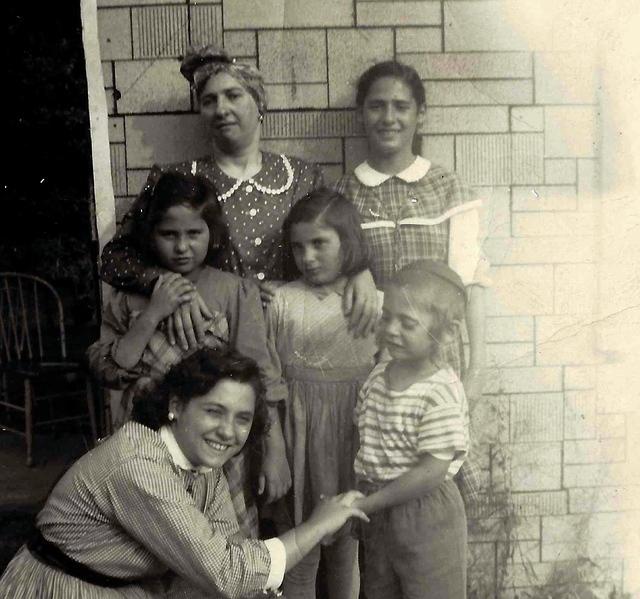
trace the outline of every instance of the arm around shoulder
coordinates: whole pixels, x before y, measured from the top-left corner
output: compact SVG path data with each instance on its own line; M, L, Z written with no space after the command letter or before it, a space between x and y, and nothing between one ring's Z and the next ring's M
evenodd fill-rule
M147 262L137 242L135 231L136 225L144 215L148 207L150 194L148 192L154 185L161 173L161 168L155 164L148 176L145 186L132 205L117 228L114 238L105 245L101 257L100 276L103 281L119 289L123 289L149 295L157 278L162 271Z

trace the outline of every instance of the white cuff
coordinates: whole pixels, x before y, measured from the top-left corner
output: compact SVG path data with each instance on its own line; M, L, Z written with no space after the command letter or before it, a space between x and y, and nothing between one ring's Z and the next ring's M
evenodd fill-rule
M285 546L279 538L276 537L263 541L270 555L271 563L270 569L266 585L266 590L275 590L279 588L283 582L286 566L286 553Z
M455 456L455 452L452 450L443 450L439 451L429 451L428 453L434 457L441 460L446 461L452 461Z
M488 262L480 250L479 237L479 213L477 209L473 209L456 214L449 219L449 255L448 264L460 277L465 285L477 284L487 287L490 283L488 276Z

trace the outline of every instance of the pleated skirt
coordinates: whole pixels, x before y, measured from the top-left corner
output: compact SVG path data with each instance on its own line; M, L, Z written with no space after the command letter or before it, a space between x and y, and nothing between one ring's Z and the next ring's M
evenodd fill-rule
M289 498L289 510L293 518L292 524L296 525L305 520L323 496L332 496L355 488L353 465L356 451L356 428L354 422L354 410L360 387L369 373L369 367L343 368L322 370L288 366L285 370L289 391L289 399L284 425L284 434L288 457L292 472L292 492Z

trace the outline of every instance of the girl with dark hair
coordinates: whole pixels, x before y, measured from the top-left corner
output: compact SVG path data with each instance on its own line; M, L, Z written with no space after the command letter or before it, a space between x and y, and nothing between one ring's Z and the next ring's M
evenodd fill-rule
M359 116L364 126L368 148L367 159L337 183L336 188L354 203L362 219L366 245L369 251L371 272L378 288L383 288L397 270L416 260L431 259L447 263L469 287L469 303L466 322L469 333L470 349L469 366L465 366L462 344L457 341L448 348L447 359L457 372L472 388L472 395L479 393L476 379L484 365L483 318L483 287L488 284L488 264L481 253L478 242L480 200L475 200L470 189L462 184L456 175L422 157L419 131L427 112L424 87L418 74L412 67L395 61L386 61L374 65L361 75L357 84L356 101Z
M292 208L284 223L285 242L293 258L299 279L278 288L267 309L268 340L276 362L280 365L283 383L288 387L284 432L287 453L293 476L292 491L279 506L280 511L273 520L284 530L291 528L306 519L323 497L343 492L354 487L353 464L356 447L352 417L360 385L373 367L376 348L374 335L356 338L350 333L341 306L347 278L366 267L367 258L359 216L353 204L334 191L321 189L310 193ZM346 530L321 549L328 575L326 581L328 599L348 599L358 595L357 543ZM284 595L298 599L314 599L316 595L316 579L321 553L319 545L285 576Z
M290 569L325 536L331 534L353 516L367 519L362 512L349 506L362 495L353 492L324 501L304 524L278 537L259 542L240 535L222 466L246 444L257 448L265 431L267 418L261 374L255 362L232 350L202 348L172 367L153 393L134 404L133 420L75 463L57 483L37 518L35 534L11 561L0 581L0 596L21 599L44 597L51 599L150 599L162 597L209 597L248 598L272 593L281 583L285 569Z
M263 371L267 387L267 399L273 406L286 397L279 389L277 372L267 350L265 324L257 287L249 281L206 265L204 261L219 251L224 239L224 229L215 192L204 178L168 171L143 192L149 196L145 209L134 217L133 229L146 259L164 270L157 280L150 298L133 292L115 291L104 308L100 338L89 350L89 360L93 371L102 383L113 388L125 388L120 406L112 406L115 427L120 426L130 418L132 397L164 375L169 368L189 353L180 346L171 344L160 326L164 319L182 305L191 301L197 293L204 303L207 313L204 338L201 347L230 346L255 359ZM264 475L258 482L256 490L245 485L246 469L243 464L245 457L241 454L228 462L225 468L241 528L248 535L256 530L257 515L252 492L264 490ZM280 422L275 420L269 436L282 447L280 457L267 454L264 461L279 459L286 465ZM283 481L278 493L285 493L289 484Z

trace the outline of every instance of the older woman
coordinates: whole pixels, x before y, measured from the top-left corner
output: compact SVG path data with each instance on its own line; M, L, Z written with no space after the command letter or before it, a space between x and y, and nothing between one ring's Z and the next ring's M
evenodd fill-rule
M222 465L246 444L255 447L264 432L266 420L264 390L256 363L231 350L202 349L172 368L153 394L136 403L133 420L73 465L58 482L37 518L37 533L19 550L0 580L0 596L14 599L40 597L63 599L181 597L251 597L279 586L285 570L292 567L325 536L336 531L350 516L367 517L349 506L358 494L350 493L325 501L304 524L280 537L262 541L240 538Z

